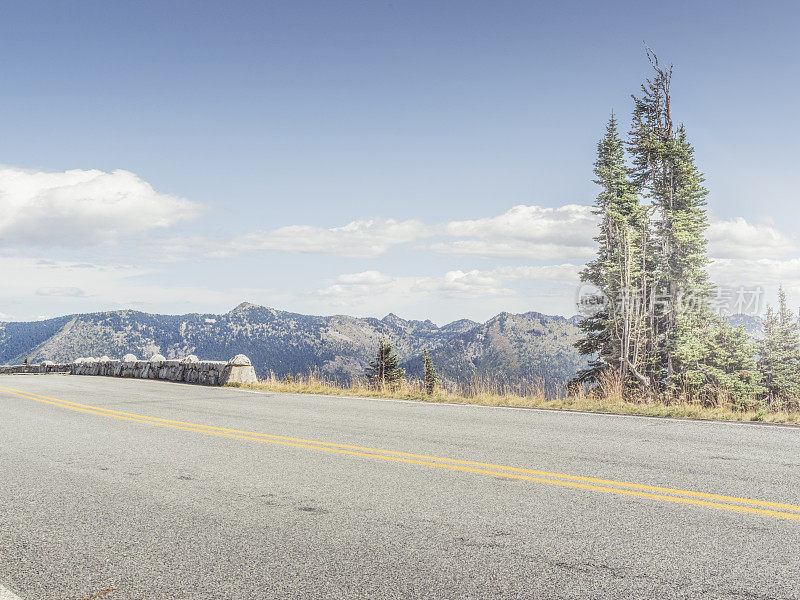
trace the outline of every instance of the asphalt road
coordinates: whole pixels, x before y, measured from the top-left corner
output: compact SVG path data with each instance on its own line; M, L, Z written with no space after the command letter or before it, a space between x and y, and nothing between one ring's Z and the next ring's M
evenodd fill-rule
M706 422L251 392L148 381L51 375L0 377L0 598L12 592L23 599L322 598L800 598L800 428ZM727 496L763 501L750 504Z

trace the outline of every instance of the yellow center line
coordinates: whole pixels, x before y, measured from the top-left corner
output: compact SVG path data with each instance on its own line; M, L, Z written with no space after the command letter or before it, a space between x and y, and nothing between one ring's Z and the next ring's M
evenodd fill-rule
M800 507L796 505L654 486L526 469L473 461L468 461L379 449L303 439L203 425L113 410L49 397L18 390L0 387L1 391L24 398L85 413L158 426L219 436L330 452L441 468L580 489L735 511L800 521L800 514L696 499L697 497L799 511ZM622 487L606 487L610 485ZM620 489L624 487L635 489Z
M58 399L23 391L0 387L0 390L32 399L43 399L58 403L66 408L81 407L90 409L98 414L123 415L145 420L176 424L197 428L303 443L324 446L415 458L430 461L438 461L543 476L604 485L608 485L661 493L684 495L728 502L733 502L796 511L800 511L800 506L783 503L751 499L701 492L581 476L571 475L472 461L454 459L396 451L318 441L256 432L217 427L142 415L125 412Z

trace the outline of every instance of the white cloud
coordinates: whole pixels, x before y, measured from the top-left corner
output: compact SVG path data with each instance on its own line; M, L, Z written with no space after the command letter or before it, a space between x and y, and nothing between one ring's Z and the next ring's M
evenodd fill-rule
M392 278L374 270L364 271L364 272L349 274L343 274L338 277L338 281L347 284L380 285L391 282Z
M498 216L466 221L453 221L435 225L426 225L418 220L372 219L357 220L341 226L327 228L307 225L292 225L269 230L250 232L227 241L203 238L165 239L160 247L161 260L184 260L194 255L209 258L227 258L254 251L275 251L291 253L316 253L361 258L374 258L385 254L391 247L406 245L435 237L453 239L434 243L429 247L437 253L455 256L477 256L491 258L531 258L547 260L590 256L595 252L592 238L596 233L596 218L590 206L566 205L561 207L517 206Z
M340 227L325 228L305 225L288 226L266 231L253 232L234 239L218 250L224 254L258 250L271 250L295 253L324 253L352 257L375 257L386 253L391 246L410 243L430 235L430 229L417 220L398 221L391 219L370 219L354 221Z
M495 269L494 272L503 277L509 279L524 279L534 281L546 281L577 285L579 282L579 272L583 267L580 265L565 263L557 265L531 266L506 266Z
M424 293L449 298L481 298L489 296L510 296L514 294L513 290L504 286L504 280L495 272L474 270L467 272L457 270L448 272L442 277L435 278L431 277L418 279L413 287L414 291L420 291Z
M715 221L711 223L707 233L710 255L721 259L738 258L751 260L765 258L770 259L787 257L798 253L798 246L796 241L771 225L750 223L743 218L739 217L729 220Z
M299 254L327 254L355 258L376 258L386 253L392 246L412 243L431 235L433 229L416 220L399 221L392 219L365 219L351 222L343 226L327 228L307 225L291 225L268 230L250 232L227 240L196 237L172 238L161 240L151 258L155 262L166 262L185 261L196 257L221 259L235 257L249 252L262 251L272 251Z
M504 266L489 270L449 271L441 278L418 278L415 289L446 297L479 298L490 296L514 296L517 292L508 286L513 282L524 280L532 282L545 282L572 285L578 283L578 273L581 267L577 265L562 264L560 265L534 266Z
M711 279L720 285L731 286L745 285L750 286L776 286L780 284L800 284L800 258L794 258L785 260L773 259L717 259L712 262L709 268Z
M70 297L82 297L86 296L85 292L78 287L70 286L64 287L44 287L36 290L36 295L43 296Z
M517 206L498 216L479 219L446 223L441 228L441 234L453 238L463 238L450 242L441 242L431 245L434 251L445 254L461 256L467 255L494 258L516 258L559 259L591 256L594 251L593 237L596 233L597 219L590 207L570 204L561 207Z
M431 248L436 252L457 256L478 256L490 258L533 258L545 260L556 260L570 258L590 258L597 250L593 238L597 233L597 219L590 206L568 205L552 208L518 205L498 216L468 221L456 221L442 225L438 231L446 236L460 239L432 244ZM796 240L768 224L756 224L739 217L727 220L712 221L707 232L710 256L721 258L739 258L748 259L789 257L797 254L800 247Z
M387 294L406 300L410 297L421 298L454 298L471 299L498 296L514 296L517 292L509 286L513 282L522 280L570 285L578 283L577 274L581 267L579 265L564 264L545 266L505 266L489 270L449 271L440 276L428 277L392 277L374 270L357 273L339 275L332 284L317 291L315 295L349 302L356 301L368 302L378 296Z
M770 224L762 223L756 224L739 217L727 220L713 221L708 229L709 254L712 258L709 268L709 274L712 281L721 286L733 289L759 287L769 298L773 297L779 285L783 285L785 289L794 295L800 294L800 258L796 258L800 248L795 239Z
M199 205L175 196L157 193L150 185L131 172L117 169L109 173L97 170L70 170L62 172L43 172L0 166L0 245L17 245L85 247L105 243L113 243L128 235L167 227L178 221L194 217L202 211Z
M710 278L717 284L735 292L740 289L749 290L759 288L761 292L757 308L762 311L765 306L765 302L775 305L777 301L777 292L778 286L782 286L789 296L791 306L800 300L800 258L776 259L718 259L713 261L709 267Z
M409 279L391 277L373 270L363 272L339 275L332 284L317 291L318 296L334 298L343 298L366 297L372 295L386 293L392 291L400 291L399 288L405 285L407 291Z
M516 206L496 216L428 225L414 219L361 219L339 226L291 225L225 238L193 237L165 238L150 246L150 263L215 258L225 259L260 251L319 254L368 259L380 258L394 247L423 248L441 255L493 259L490 268L478 269L466 259L446 266L436 276L392 276L375 269L343 274L328 281L312 294L303 295L290 288L258 297L282 301L290 310L298 306L342 306L346 311L379 306L394 310L415 306L418 311L454 311L456 306L515 306L540 310L539 300L549 295L564 306L556 312L570 313L580 265L594 255L597 220L590 206L568 205L558 207ZM129 172L73 171L46 173L0 167L0 272L3 276L0 298L15 298L15 302L3 304L2 309L17 316L26 297L37 303L78 308L88 304L112 307L188 306L187 298L193 298L192 311L210 305L236 305L242 298L241 290L214 290L211 285L184 286L147 283L150 278L163 282L171 267L140 268L26 258L37 252L23 247L30 244L80 247L105 243L141 243L145 233L197 214L202 208L186 200L155 192L150 185ZM800 257L800 244L773 225L736 218L712 221L708 231L711 278L722 285L777 287L778 282L800 294ZM530 259L535 265L501 264L520 257ZM108 251L93 261L112 260ZM65 256L61 249L47 257Z

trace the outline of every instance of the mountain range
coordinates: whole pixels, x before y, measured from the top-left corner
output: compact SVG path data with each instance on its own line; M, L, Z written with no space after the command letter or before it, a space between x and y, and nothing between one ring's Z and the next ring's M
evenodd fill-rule
M69 362L79 357L100 356L121 357L130 352L144 359L158 352L169 359L194 354L206 360L226 360L239 353L247 354L261 379L272 373L277 377L312 372L343 383L363 375L369 362L374 358L381 336L392 342L407 373L415 378L422 375L422 351L427 348L443 382L465 386L478 381L518 390L535 384L553 392L561 389L588 361L573 348L580 334L577 325L581 317L568 318L531 312L521 314L501 313L483 323L462 319L440 327L429 321L405 320L391 313L382 319L345 316L311 316L245 303L224 314L161 315L129 310L72 315L32 322L0 322L0 364L20 364L23 360ZM744 326L751 337L760 337L761 321L758 317L736 315L728 317L732 324Z
M226 314L159 315L130 310L72 315L39 321L0 323L0 363L17 364L27 358L34 363L42 360L71 361L79 357L102 356L120 357L129 352L145 358L157 352L172 359L194 354L206 360L225 360L241 352L250 358L260 378L271 372L280 377L313 371L343 383L362 375L377 349L379 338L384 337L394 345L403 366L412 377L421 375L421 352L427 348L443 381L464 384L480 379L513 384L538 381L550 388L561 388L587 361L572 347L578 336L577 317L567 318L531 312L522 314L501 313L483 323L462 319L440 327L429 321L405 320L391 313L383 318L359 318L341 315L323 317L292 313L243 302Z

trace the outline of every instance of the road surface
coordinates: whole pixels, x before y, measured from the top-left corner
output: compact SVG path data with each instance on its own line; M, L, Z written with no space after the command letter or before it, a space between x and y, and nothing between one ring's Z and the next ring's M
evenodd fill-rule
M51 375L0 377L0 598L49 599L472 598L800 598L800 428L267 393L139 380Z

